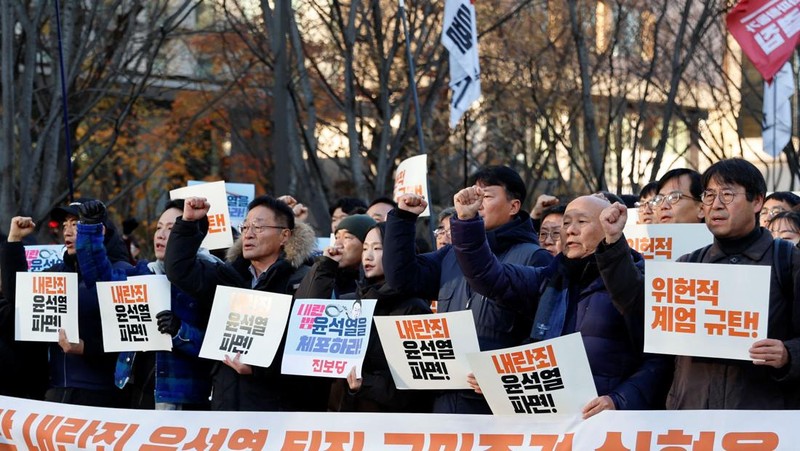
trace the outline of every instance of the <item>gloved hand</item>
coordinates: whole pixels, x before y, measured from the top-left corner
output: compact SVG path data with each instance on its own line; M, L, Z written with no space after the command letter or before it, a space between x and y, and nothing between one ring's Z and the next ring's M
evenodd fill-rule
M160 312L156 315L158 330L161 333L166 333L173 337L175 337L179 331L181 326L181 319L168 309Z
M97 224L102 223L106 216L106 207L100 200L90 200L79 205L78 209L80 216L80 222L84 224Z

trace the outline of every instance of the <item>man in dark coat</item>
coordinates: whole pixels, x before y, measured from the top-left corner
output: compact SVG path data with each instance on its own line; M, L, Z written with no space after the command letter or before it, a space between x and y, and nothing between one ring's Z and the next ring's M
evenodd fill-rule
M796 288L800 283L800 250L790 244L780 253L774 247L787 244L773 239L769 231L759 226L757 219L765 198L766 184L762 174L754 165L742 159L726 159L709 166L702 176L703 191L701 195L705 223L714 236L714 242L709 246L681 257L678 261L723 264L772 265L769 296L768 338L755 341L750 349L751 362L746 361L682 356L675 357L674 377L667 401L667 409L798 409L800 405L800 294ZM636 299L615 299L616 307L626 314L643 309L643 303ZM632 285L637 282L643 290L643 280L630 279ZM774 261L775 255L783 260Z
M471 310L474 316L479 344L483 351L518 345L529 333L534 312L522 304L502 304L469 288L451 246L446 246L434 252L416 255L414 241L416 219L428 204L422 197L405 193L398 201L398 208L389 212L384 243L384 264L387 285L423 299L437 299L437 311L441 313L465 310ZM520 208L526 197L525 185L517 173L506 166L490 166L472 176L473 183L483 188L484 199L479 214L485 219L482 223L484 235L490 244L491 253L504 262L535 266L546 266L553 259L546 250L540 248L529 215ZM442 392L436 398L433 411L437 413L458 413L491 414L491 410L483 397L468 390Z
M165 257L166 274L171 282L201 303L212 304L217 285L288 294L293 294L308 269L303 263L311 254L314 242L313 231L306 224L295 223L292 210L284 203L268 196L259 196L249 204L247 216L241 227L241 235L233 247L237 250L233 262L217 263L196 257L197 252L208 230L207 215L210 205L205 198L192 197L185 200L183 216L177 219L170 234ZM240 356L215 364L212 376L212 410L264 411L297 410L324 410L328 394L310 396L314 380L292 376L282 376L279 370L283 347L282 343L270 368L254 367L240 362ZM299 389L301 381L310 383L305 391Z
M582 196L568 204L564 215L561 233L562 251L549 266L536 268L499 262L492 254L483 232L483 222L477 214L484 197L482 187L473 187L462 190L453 197L458 216L452 220L451 234L456 257L472 289L505 305L516 306L528 305L537 311L529 340L536 341L549 339L576 332L581 333L598 395L583 408L584 419L606 410L654 409L663 406L663 396L670 371L670 358L643 354L643 323L641 316L619 314L611 301L626 283L613 277L613 266L620 263L621 257L637 261L639 272L643 271L642 257L631 250L615 259L604 259L594 254L604 235L599 218L602 211L611 204L598 196Z
M116 354L108 354L104 352L100 321L99 305L95 287L86 284L80 273L76 256L75 244L77 225L79 217L78 206L92 199L82 199L63 207L57 207L51 214L51 218L61 223L66 250L62 263L49 267L46 272L78 272L78 308L80 341L72 344L62 329L59 342L49 344L49 388L44 396L47 401L103 407L122 407L125 403L123 395L114 385L114 371ZM22 239L34 231L35 225L30 217L13 217L11 223L9 236L1 254L0 261L6 298L13 306L16 283L16 273L28 270ZM108 257L117 269L124 271L132 268L127 261L127 252L113 224L104 215L95 219L103 224L106 230L104 241L108 251Z

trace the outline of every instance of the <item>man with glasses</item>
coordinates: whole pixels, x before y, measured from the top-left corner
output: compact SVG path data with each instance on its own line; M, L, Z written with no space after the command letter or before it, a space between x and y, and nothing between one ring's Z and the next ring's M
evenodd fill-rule
M783 212L792 211L800 202L800 196L788 191L778 191L772 193L766 197L762 208L759 215L760 225L763 227L768 227L771 220L778 214Z
M427 203L421 196L406 193L398 199L398 207L388 214L384 246L383 262L387 284L395 288L409 290L407 294L426 299L436 299L438 313L470 310L474 316L479 345L483 351L519 345L530 331L533 313L526 306L512 307L502 305L470 288L457 260L452 245L433 252L416 255L414 237L417 218L425 210ZM482 218L481 224L491 251L500 261L533 266L547 266L553 258L547 252L539 247L530 216L522 208L527 192L526 186L517 172L506 166L487 166L470 177L470 184L481 187L482 194L477 212ZM437 394L434 403L434 413L448 413L491 414L491 410L483 397L467 390L452 390Z
M656 195L649 203L655 214L656 223L663 224L674 223L700 223L703 219L703 211L700 199L700 195L702 191L702 186L699 172L685 168L669 170L659 181Z
M212 305L217 285L280 293L293 294L308 269L304 262L312 253L314 246L314 233L310 226L295 221L292 209L285 203L268 196L259 196L249 204L247 215L240 228L241 235L233 246L233 254L226 264L198 258L197 253L208 229L207 214L211 206L205 198L192 197L185 200L182 217L177 218L170 233L164 259L167 276L172 283L201 303ZM317 395L319 383L302 378L281 375L278 363L267 369L243 364L238 353L233 359L226 357L224 364L215 364L212 374L213 391L211 403L212 410L263 411L306 410L324 410L328 394ZM282 346L273 361L280 362L282 353ZM304 390L299 389L301 382L308 385ZM314 400L311 395L324 398Z
M762 174L754 165L742 159L735 158L719 161L708 168L702 177L703 190L701 197L706 225L714 236L714 242L708 246L681 257L678 261L723 264L767 265L775 267L770 276L768 338L754 341L749 351L752 361L676 356L673 382L667 401L667 409L795 409L800 407L800 327L795 317L800 310L800 297L794 288L800 284L800 250L773 238L767 230L759 226L756 218L762 208L766 191L766 184ZM643 302L618 302L615 298L615 306L622 312L629 313L634 309L643 309ZM784 256L787 261L774 261L774 255ZM782 246L785 253L775 252L774 246ZM786 277L782 277L783 269L790 270ZM627 277L623 270L618 277ZM641 278L637 281L643 287Z
M560 253L562 249L561 240L561 229L564 214L566 210L566 206L562 205L556 205L543 210L541 223L538 234L540 246L548 251L554 257Z
M638 217L637 224L651 224L657 221L655 215L651 202L658 191L658 182L654 181L647 184L642 188L639 194L639 200L635 205L638 209Z

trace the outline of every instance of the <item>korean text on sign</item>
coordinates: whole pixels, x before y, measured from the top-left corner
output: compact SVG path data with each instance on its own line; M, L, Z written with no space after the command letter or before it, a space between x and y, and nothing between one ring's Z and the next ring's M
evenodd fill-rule
M542 347L511 352L491 356L497 373L502 375L501 380L507 396L516 413L553 413L557 412L551 391L563 389L564 386L553 349L552 344Z
M406 358L410 366L413 378L419 380L450 380L446 360L454 360L455 356L446 318L434 318L420 319L407 319L396 323L397 330L402 342Z

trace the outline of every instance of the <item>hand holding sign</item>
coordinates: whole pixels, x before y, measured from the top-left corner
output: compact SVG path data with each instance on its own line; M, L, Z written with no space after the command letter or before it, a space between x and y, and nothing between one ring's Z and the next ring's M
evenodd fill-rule
M482 204L483 198L483 189L478 186L473 186L461 190L455 194L453 199L455 208L457 213L458 219L465 220L474 218L478 213L478 211Z
M238 374L243 375L252 375L253 371L251 366L243 363L241 363L241 353L236 353L236 356L232 359L227 355L225 355L224 360L224 364L234 369Z
M82 355L84 351L84 342L81 338L78 343L73 343L69 342L68 338L64 329L59 329L59 338L58 342L60 346L65 354L73 354Z
M603 395L596 398L589 402L582 410L582 418L587 419L605 410L616 410L615 406L612 399L608 396Z
M754 343L749 350L750 355L755 365L764 365L776 368L781 368L787 364L789 360L787 349L782 341L774 339L764 339Z
M407 193L399 197L397 201L399 209L405 210L417 215L421 214L425 209L428 205L426 200L421 196L415 194Z
M31 217L24 217L18 216L12 218L8 238L8 242L18 242L35 231L35 224Z
M605 240L606 244L611 244L615 243L621 238L627 219L627 208L616 201L614 204L604 209L601 213L599 218L601 226L605 234Z
M348 374L347 379L350 391L354 393L359 391L361 387L362 383L362 378L358 377L357 376L356 366L353 366Z
M190 197L185 199L183 216L181 217L186 221L196 221L201 219L207 215L211 207L206 198L202 197Z

